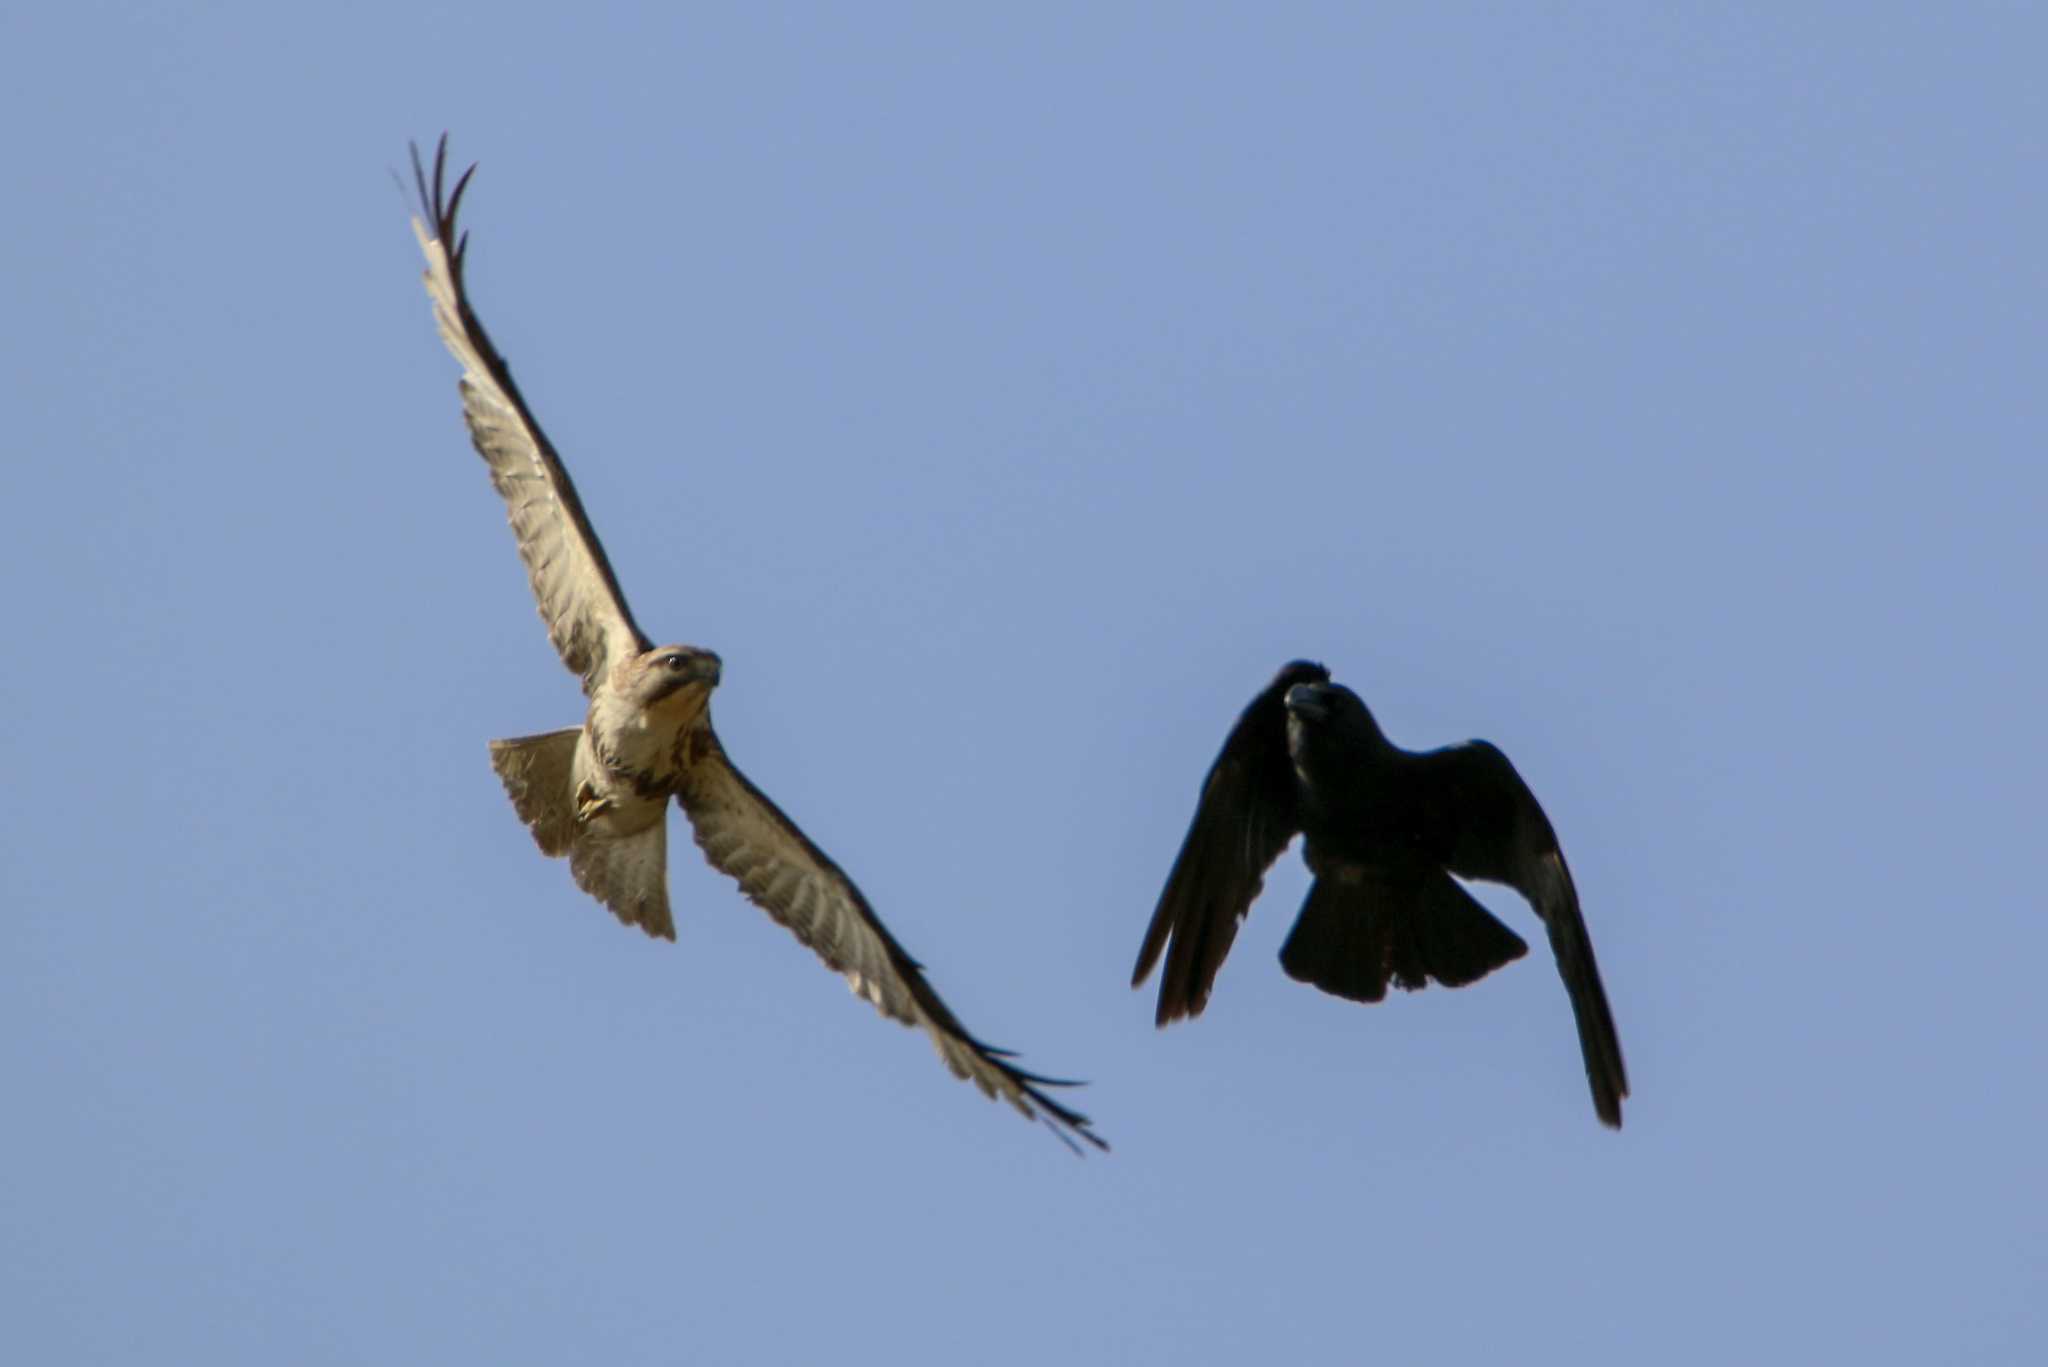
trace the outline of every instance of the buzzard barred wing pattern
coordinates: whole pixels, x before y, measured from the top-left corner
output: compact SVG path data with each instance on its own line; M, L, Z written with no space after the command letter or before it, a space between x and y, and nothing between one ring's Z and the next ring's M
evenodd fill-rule
M562 462L520 395L508 368L470 306L463 281L466 234L458 235L456 215L471 172L465 172L450 190L445 186L445 136L436 152L431 183L414 146L413 165L423 220L415 216L412 225L428 264L424 279L442 341L464 368L460 386L465 416L475 447L489 467L494 487L503 499L542 619L566 667L581 677L585 694L592 694L611 664L653 648L632 618L614 574Z
M1076 1139L1107 1149L1084 1116L1051 1099L1043 1088L1070 1084L1030 1073L1010 1063L1008 1052L985 1044L972 1036L926 981L921 968L891 936L853 882L729 761L708 730L702 736L712 741L687 769L676 794L693 827L694 838L714 867L736 880L745 896L785 926L886 1017L924 1029L953 1074L974 1083L987 1097L1005 1099L1027 1117L1042 1119L1071 1146Z

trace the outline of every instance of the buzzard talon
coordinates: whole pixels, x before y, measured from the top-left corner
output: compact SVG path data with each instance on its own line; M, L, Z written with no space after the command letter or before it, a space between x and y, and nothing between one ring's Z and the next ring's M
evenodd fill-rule
M457 211L474 169L447 185L444 135L434 157L431 181L415 146L413 162L421 212L412 225L427 262L425 282L441 339L462 366L461 398L472 440L503 500L550 640L591 701L583 728L492 743L493 764L545 855L568 855L575 882L626 922L660 938L675 938L666 885L666 805L672 795L682 806L708 862L850 982L887 1017L925 1030L950 1071L1047 1126L1077 1153L1079 1140L1106 1149L1086 1117L1052 1099L1048 1089L1069 1084L1026 1071L966 1030L844 872L728 760L710 724L709 702L722 668L714 653L689 646L657 646L639 629L565 467L536 421L471 306L463 279L467 237L456 230Z
M598 794L589 782L579 785L576 796L576 820L582 824L587 824L612 809L614 805L611 797Z

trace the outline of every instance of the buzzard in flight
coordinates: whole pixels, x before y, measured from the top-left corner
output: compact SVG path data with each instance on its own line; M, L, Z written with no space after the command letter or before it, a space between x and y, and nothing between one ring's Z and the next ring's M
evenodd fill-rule
M1363 702L1316 663L1290 663L1245 710L1207 775L1198 806L1138 954L1132 986L1141 986L1164 952L1166 961L1156 1013L1157 1025L1200 1014L1241 920L1262 888L1263 876L1298 832L1315 879L1280 956L1289 976L1353 1001L1381 1002L1388 987L1465 986L1527 953L1527 944L1465 891L1452 875L1505 884L1523 895L1541 918L1572 1005L1596 1112L1602 1122L1618 1129L1628 1086L1621 1050L1572 880L1550 822L1504 754L1483 740L1416 754L1390 743Z
M464 285L465 237L456 232L457 209L474 168L446 187L446 137L442 137L430 182L415 146L412 159L422 215L412 223L427 261L425 282L441 337L463 368L460 390L469 431L505 504L539 609L556 649L590 700L583 726L490 744L492 764L544 855L568 858L576 883L626 923L665 940L675 938L666 885L666 804L675 797L707 859L886 1016L926 1031L951 1072L1047 1124L1073 1148L1075 1138L1105 1149L1086 1117L1052 1099L1044 1089L1071 1084L1029 1073L964 1028L844 872L730 762L711 724L708 702L722 675L719 656L698 646L654 644L637 626L565 467L528 408L470 304Z

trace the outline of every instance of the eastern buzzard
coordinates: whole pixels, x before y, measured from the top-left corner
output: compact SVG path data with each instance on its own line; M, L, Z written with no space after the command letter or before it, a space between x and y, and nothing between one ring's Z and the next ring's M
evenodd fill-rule
M474 166L447 188L445 135L435 157L431 183L414 146L412 159L422 215L412 223L427 261L425 282L442 339L463 367L460 390L469 431L505 504L539 610L562 661L579 677L590 704L582 727L490 743L492 765L545 855L567 856L576 882L625 922L659 938L675 938L666 885L666 803L677 799L706 858L887 1017L925 1030L953 1073L1047 1124L1073 1147L1075 1138L1105 1149L1086 1117L1050 1098L1045 1088L1070 1084L1022 1070L1007 1052L978 1041L943 1002L846 874L730 762L711 724L708 702L721 677L720 657L698 646L654 644L637 626L567 471L533 416L472 308L464 286L465 235L457 236L456 215Z

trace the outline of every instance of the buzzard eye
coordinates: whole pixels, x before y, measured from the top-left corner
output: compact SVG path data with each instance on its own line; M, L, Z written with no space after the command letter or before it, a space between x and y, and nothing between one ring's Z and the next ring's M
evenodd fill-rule
M664 661L665 665L672 670L681 670L684 666L684 657L679 654L669 654Z

